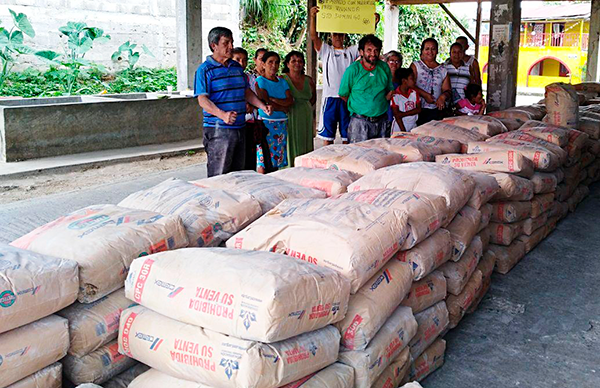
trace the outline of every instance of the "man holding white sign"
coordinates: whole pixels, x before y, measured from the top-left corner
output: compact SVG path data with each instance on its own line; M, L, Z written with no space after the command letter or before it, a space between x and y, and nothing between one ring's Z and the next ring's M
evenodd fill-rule
M317 137L323 140L325 145L332 144L335 139L338 126L343 143L348 143L347 133L350 117L345 101L340 98L339 89L342 77L347 68L358 59L359 55L358 45L344 47L344 42L347 34L340 32L332 32L330 45L322 41L317 32L317 15L320 11L320 7L311 7L310 12L310 37L322 63L323 71L323 88L321 114ZM381 18L374 11L374 1L372 5L371 13L374 17L374 28L371 23L372 32ZM326 30L330 31L330 26L324 25ZM325 5L326 1L319 1ZM364 24L359 28L364 29ZM345 23L350 25L353 23Z

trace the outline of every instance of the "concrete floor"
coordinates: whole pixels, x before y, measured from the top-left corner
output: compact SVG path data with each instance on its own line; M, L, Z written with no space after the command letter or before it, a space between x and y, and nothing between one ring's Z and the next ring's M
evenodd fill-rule
M536 388L600 388L600 252L600 185L592 186L591 195L578 207L577 212L569 215L552 234L505 276L494 274L492 288L475 313L464 318L457 328L446 334L447 347L446 364L423 382L424 388L500 388L513 387ZM116 203L132 192L154 185L172 176L184 179L198 179L206 175L204 166L194 166L174 171L161 172L130 181L114 183L70 193L64 193L2 205L0 209L0 242L10 242L38 226L76 209L99 203Z
M544 388L557 387L600 388L600 221L600 185L591 186L591 194L577 209L561 222L556 230L530 253L507 275L494 274L490 291L476 312L462 320L458 327L446 335L447 349L445 365L422 382L425 388L496 388L513 387Z

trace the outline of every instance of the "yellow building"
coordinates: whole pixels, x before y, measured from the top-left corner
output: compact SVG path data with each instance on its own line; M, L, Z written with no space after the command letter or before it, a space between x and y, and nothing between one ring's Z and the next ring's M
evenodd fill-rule
M553 82L563 82L578 83L584 81L586 68L589 30L590 8L590 3L577 4L545 6L522 10L517 86L521 87L542 88ZM488 33L483 33L480 38L479 62L481 66L483 82L487 84L487 68L489 48L489 37ZM489 32L489 21L487 21L481 30Z

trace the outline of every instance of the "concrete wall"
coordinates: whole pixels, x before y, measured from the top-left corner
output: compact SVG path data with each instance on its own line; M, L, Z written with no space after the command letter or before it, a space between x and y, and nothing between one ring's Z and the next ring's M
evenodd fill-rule
M0 20L3 27L12 26L12 22L9 9L27 14L36 32L36 37L32 39L27 37L25 42L36 50L47 50L62 51L61 46L65 41L61 38L58 29L69 21L84 21L90 26L101 28L112 37L110 42L95 47L85 57L113 69L124 66L112 62L110 58L113 52L123 43L128 40L140 45L145 44L156 58L145 55L140 56L139 65L149 67L176 67L176 0L0 0ZM239 0L202 0L204 44L209 30L218 25L228 27L234 31L235 40L239 43ZM17 69L32 66L43 68L44 64L32 56L21 56L21 64ZM204 56L209 55L210 51L206 43L203 48Z

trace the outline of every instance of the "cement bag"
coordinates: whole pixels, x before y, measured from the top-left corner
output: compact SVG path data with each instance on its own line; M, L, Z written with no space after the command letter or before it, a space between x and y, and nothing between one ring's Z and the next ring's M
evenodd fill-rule
M555 191L558 183L558 179L556 174L551 173L547 173L535 172L530 179L533 184L534 193L537 194L550 193Z
M92 383L97 384L102 384L112 378L130 368L136 364L135 360L119 353L119 344L115 340L82 357L77 357L68 355L62 360L65 376L72 382L76 384Z
M487 115L493 117L501 119L516 119L525 122L533 119L534 115L527 111L513 108L507 110L491 112L487 113Z
M103 388L128 388L130 383L136 378L150 369L148 366L137 362L134 366L107 381L108 382L103 383Z
M179 322L156 313L142 306L135 306L122 313L119 334L119 351L145 364L178 378L199 382L215 388L240 387L276 387L287 384L336 362L339 350L340 333L334 327L330 326L286 340L271 344L242 340L195 326Z
M555 192L555 198L557 201L564 202L571 196L575 189L577 187L573 185L568 185L564 183L562 183L558 185L557 184L557 188Z
M480 238L476 236L463 256L458 262L448 262L441 266L439 270L443 273L447 281L447 291L452 294L459 295L475 270L478 263L482 255L482 243Z
M57 362L32 374L17 382L6 387L8 388L62 388L62 364Z
M600 139L600 120L594 119L590 117L581 117L579 120L579 125L577 128L578 130L588 134L590 139L596 140Z
M582 154L581 163L581 167L584 168L590 165L590 164L596 160L596 156L589 152L586 152Z
M479 227L477 232L479 233L480 232L488 226L491 220L492 215L493 211L493 205L489 203L484 204L479 210L481 213L481 218Z
M415 315L415 318L418 324L418 330L409 345L410 347L411 356L416 360L435 340L441 333L445 331L449 323L449 315L445 301L441 301L433 306Z
M409 139L393 138L376 138L361 142L354 143L353 146L382 149L388 151L401 155L403 163L422 161L434 161L436 155L442 154L441 148L431 145Z
M600 155L600 141L598 140L596 140L588 139L586 143L588 150L592 155L596 156Z
M543 226L535 230L529 235L523 235L518 237L517 240L523 243L525 247L525 253L528 253L536 247L546 236L547 231L544 224Z
M317 169L302 167L294 167L279 170L268 175L298 185L323 191L329 196L333 196L347 192L347 187L361 176L347 171L330 169Z
M578 186L574 193L567 201L569 205L569 209L572 213L573 212L575 211L577 206L589 195L590 191L588 187L580 185L581 186Z
M216 189L201 188L190 183L176 179L169 179L151 188L133 193L117 205L123 207L150 211L165 215L179 216L186 230L190 246L217 246L260 216L262 213L259 202L248 194L232 192Z
M190 182L196 186L216 189L220 189L248 194L255 198L260 204L262 212L265 213L272 209L285 199L298 198L326 198L327 194L322 191L287 182L269 175L260 174L253 171L239 171Z
M550 209L554 201L554 193L549 193L547 194L537 195L532 199L531 203L532 209L531 214L531 218L536 218Z
M72 303L76 300L79 286L77 263L71 260L62 259L43 255L23 250L0 243L0 333L6 332L51 314Z
M444 263L451 259L453 250L453 242L452 237L449 231L445 229L439 229L433 235L410 250L401 251L396 254L397 260L408 263L410 266L413 280L417 281L423 278Z
M520 133L527 134L557 145L561 147L567 146L569 141L569 132L567 128L551 125L540 121L530 120L523 124L519 130Z
M446 346L446 341L440 338L433 342L430 347L425 350L418 358L416 358L411 368L409 375L411 380L421 381L438 369L443 365ZM419 385L415 386L419 388Z
M425 135L420 135L415 133L407 132L397 132L392 135L392 138L407 139L413 140L428 145L438 147L442 153L455 153L460 152L461 148L461 143L456 140L442 138Z
M516 240L510 246L491 245L488 249L492 251L496 256L496 264L495 271L501 274L505 274L509 272L525 255L525 245L523 242Z
M445 200L442 196L424 194L411 191L406 191L390 189L370 189L372 190L356 191L339 196L333 199L343 199L366 203L381 207L403 211L407 215L407 220L409 233L401 249L410 249L433 234L441 225L447 221L448 213Z
M352 388L354 383L354 369L348 366L337 362L317 372L309 375L299 380L281 387L282 388ZM139 376L130 384L128 388L208 388L206 385L181 379L176 378L161 372L155 369L150 369L149 371Z
M399 154L382 149L374 148L357 147L353 145L341 144L336 144L323 147L303 155L297 156L295 160L295 166L301 167L343 170L349 171L360 175L364 175L368 173L384 167L397 164L402 163L402 158Z
M501 151L510 150L517 151L526 158L532 161L535 169L541 171L551 171L559 167L560 163L558 156L546 148L532 143L510 139L498 140L482 142L470 142L468 146L468 154L474 154L495 151Z
M461 150L465 148L462 145L465 145L472 141L483 141L490 137L479 133L440 121L431 121L415 128L411 132L416 134L432 136L439 138L444 138L459 141L461 144Z
M140 258L132 263L125 285L125 295L135 302L176 320L239 338L270 343L283 340L303 333L316 330L341 320L347 311L350 283L334 270L319 267L292 257L266 252L258 252L221 248L187 248Z
M523 220L530 217L532 212L532 201L511 201L509 202L498 202L492 203L492 214L491 221L498 223L512 223Z
M549 235L556 229L557 225L557 224L560 220L561 219L557 216L554 217L550 218L549 217L548 223L545 227L544 230L545 228L544 238L545 238Z
M288 384L280 388L352 388L354 385L354 368L339 362L337 362L315 373Z
M446 279L442 272L438 271L435 271L430 274L418 282L414 282L406 298L402 301L401 305L406 306L411 308L414 314L416 314L428 308L445 299L447 294L447 286Z
M544 121L555 125L576 128L579 121L579 100L577 93L572 85L563 83L553 83L545 87L545 103L547 111L547 114Z
M476 270L471 277L460 294L458 295L449 295L446 302L449 313L449 329L455 328L471 306L475 301L476 297L482 288L482 282L483 280L481 271Z
M559 146L550 142L520 131L516 131L496 136L487 140L488 142L497 143L497 142L504 143L508 141L512 145L525 147L538 146L553 153L559 159L560 165L566 162L568 158L568 152Z
M2 362L0 366L0 386L5 387L22 379L56 362L66 355L69 344L68 321L53 314L37 321L2 334L0 334L0 358Z
M515 118L496 118L499 120L503 123L509 132L517 130L526 122L521 119Z
M523 201L528 201L532 199L534 195L533 190L533 183L527 179L510 174L500 173L492 175L496 180L500 188L498 192L493 199L496 200Z
M477 132L483 135L492 136L509 131L499 119L489 116L473 115L471 116L456 116L443 119L443 122L464 128L474 132Z
M489 290L491 286L491 278L496 262L496 257L493 251L487 250L482 257L477 267L477 271L480 271L482 274L482 286L477 293L473 302L467 311L468 314L475 312L480 303Z
M125 297L124 289L120 289L92 303L84 304L77 302L70 306L58 312L57 315L69 320L70 347L68 353L73 356L82 357L117 338L119 326L119 319L122 311L136 304Z
M469 246L474 237L478 232L481 219L481 212L468 206L461 209L447 228L451 235L453 246L451 260L456 262L461 258Z
M445 198L448 209L448 220L452 219L457 212L467 203L473 192L475 185L473 179L467 174L453 168L436 164L423 162L411 163L384 168L361 178L349 186L348 191L351 192L370 189L385 188L412 191L428 194L438 195Z
M349 350L361 350L366 348L369 343L383 325L387 319L391 315L408 293L412 284L413 274L409 265L393 258L355 294L351 296L348 305L348 311L345 315L345 318L336 324L342 336L342 348Z
M475 183L475 187L472 195L467 204L467 205L476 209L480 209L497 194L500 189L497 181L493 176L483 173L472 171L466 172L472 177Z
M78 300L82 303L90 303L122 287L130 264L135 258L156 252L184 247L188 244L185 229L178 216L164 216L153 212L128 209L112 205L97 205L81 209L38 228L11 243L13 246L76 261L79 265L79 291Z
M371 387L372 388L397 388L404 378L407 377L412 361L410 354L409 348L405 347L398 357L392 361L392 362L383 372Z
M589 137L587 134L572 128L562 127L539 121L532 121L527 123L520 129L525 130L532 128L536 128L536 130L529 133L533 136L541 130L546 129L550 131L567 132L568 136L568 141L566 148L569 156L573 157L578 155L585 146L586 142Z
M547 110L545 104L541 104L537 104L520 106L517 106L511 109L515 109L529 112L533 117L534 120L540 120L547 114Z
M491 238L491 228L487 227L477 234L481 240L482 242L482 252L486 251L489 245Z
M347 200L314 200L287 200L229 240L226 246L231 248L270 251L287 255L338 271L351 282L351 293L356 293L400 248L408 235L406 216L400 211Z
M511 223L512 224L504 223L490 223L490 242L494 244L502 245L507 246L511 244L515 239L523 233L524 220L519 222Z
M484 152L477 154L451 154L437 155L435 161L438 163L459 169L486 172L500 172L513 173L520 176L529 177L533 174L534 170L533 163L518 152L516 151L507 150L503 151Z
M583 91L587 92L600 93L600 83L594 82L581 82L583 83L575 84L573 86L576 91Z
M417 331L417 322L410 308L401 306L395 310L370 343L365 350L345 351L340 352L339 357L340 362L353 367L355 372L354 388L369 388L376 382L378 378L384 371L409 343Z

